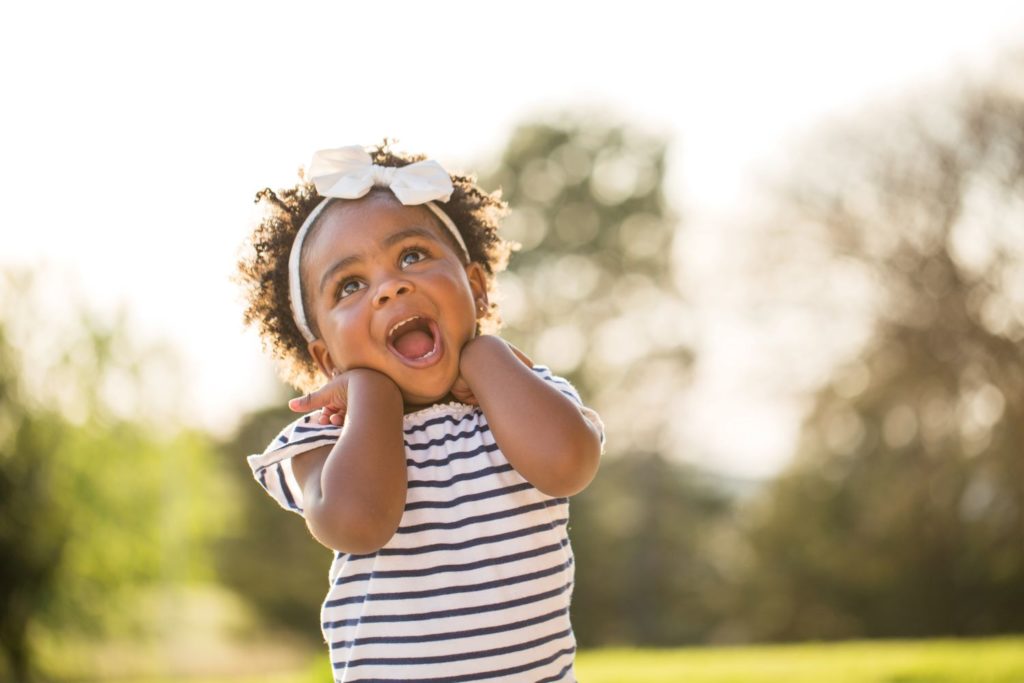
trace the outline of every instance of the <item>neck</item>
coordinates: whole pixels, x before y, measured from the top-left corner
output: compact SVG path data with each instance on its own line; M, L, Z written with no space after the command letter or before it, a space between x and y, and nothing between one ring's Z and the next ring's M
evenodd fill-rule
M423 404L404 404L404 414L410 414L437 405L442 405L452 403L458 403L465 404L465 401L460 400L450 392L443 397L431 403Z

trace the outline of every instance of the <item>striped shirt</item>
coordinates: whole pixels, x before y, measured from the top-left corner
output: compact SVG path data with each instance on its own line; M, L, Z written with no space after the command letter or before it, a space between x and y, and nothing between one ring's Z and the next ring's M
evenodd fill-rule
M499 450L483 413L475 406L453 403L433 406L403 417L408 488L405 510L394 537L376 553L360 555L337 552L329 570L329 589L321 610L321 627L329 649L336 682L376 681L572 681L575 640L568 615L575 566L567 532L569 499L547 497L519 475ZM302 515L302 491L291 470L291 456L337 441L341 428L320 425L308 414L285 428L263 453L247 458L257 480L282 507ZM598 415L584 406L573 386L541 365L532 370L567 395L604 434Z

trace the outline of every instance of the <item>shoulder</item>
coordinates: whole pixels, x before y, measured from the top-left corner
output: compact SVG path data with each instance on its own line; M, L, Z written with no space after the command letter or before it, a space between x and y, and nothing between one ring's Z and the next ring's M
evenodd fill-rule
M597 412L585 404L580 394L574 385L567 379L553 373L549 367L542 365L534 365L530 368L538 377L556 389L571 400L579 409L586 420L591 423L598 433L603 451L605 440L605 431L603 422Z
M581 397L575 387L566 379L554 374L549 367L542 365L533 365L531 369L539 378L552 385L575 402L582 405Z
M262 453L249 456L250 463L255 462L261 465L295 455L336 441L341 432L341 427L329 424L321 425L315 422L314 418L320 411L316 411L297 418L282 429L278 434L267 446Z
M299 514L303 514L302 486L293 467L293 460L297 455L318 450L326 454L326 447L332 446L340 436L341 428L333 425L320 425L313 421L314 412L298 418L283 428L261 453L249 455L247 461L257 482L284 508Z

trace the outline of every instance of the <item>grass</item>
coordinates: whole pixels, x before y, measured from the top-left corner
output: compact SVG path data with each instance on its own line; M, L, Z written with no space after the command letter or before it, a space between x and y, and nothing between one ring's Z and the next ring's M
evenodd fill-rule
M1024 636L965 640L863 641L839 643L728 647L693 647L673 649L607 649L584 651L577 656L576 674L580 683L969 683L1024 683ZM233 676L143 677L123 676L97 679L120 683L326 683L330 681L330 669L325 652L297 671Z
M583 652L577 658L577 676L582 683L924 683L1024 683L1024 637L971 640L867 641L827 644L811 644L741 647L685 648L668 650L612 649Z

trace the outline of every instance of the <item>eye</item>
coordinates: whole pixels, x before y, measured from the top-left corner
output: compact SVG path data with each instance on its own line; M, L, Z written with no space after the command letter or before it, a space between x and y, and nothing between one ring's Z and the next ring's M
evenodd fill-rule
M345 279L339 286L337 292L338 299L344 298L357 292L365 287L364 283L356 279Z
M423 250L418 248L410 248L403 252L400 258L400 264L404 267L412 265L423 260L427 257L427 253Z

